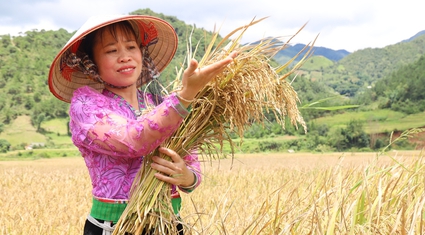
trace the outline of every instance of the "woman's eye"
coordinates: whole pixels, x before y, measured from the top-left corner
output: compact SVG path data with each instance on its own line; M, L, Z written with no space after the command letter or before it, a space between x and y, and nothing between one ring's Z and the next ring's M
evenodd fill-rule
M109 53L107 54L112 53L116 52L116 50L109 50L105 53Z

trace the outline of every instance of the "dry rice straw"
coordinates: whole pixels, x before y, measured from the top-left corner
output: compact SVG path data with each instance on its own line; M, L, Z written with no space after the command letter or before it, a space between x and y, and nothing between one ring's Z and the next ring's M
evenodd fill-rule
M292 125L301 125L306 132L306 125L298 109L299 100L296 92L286 78L302 65L311 54L314 41L303 49L287 63L277 68L272 68L269 63L272 57L279 51L285 49L292 38L282 45L278 45L278 38L269 38L262 40L257 44L249 45L243 45L239 43L242 36L249 27L263 20L254 20L248 25L238 28L228 35L215 46L218 34L214 34L203 57L199 62L199 66L205 66L225 58L232 51L239 51L238 55L228 67L196 95L196 100L192 105L192 111L177 131L161 145L172 149L182 156L195 149L209 159L218 159L223 156L221 150L225 141L231 144L233 154L234 145L229 134L234 131L242 140L244 131L253 123L266 123L265 112L272 112L275 116L277 122L284 128L285 124L285 118L288 117ZM152 156L159 155L157 151L145 157L143 164L134 181L128 206L121 217L113 234L123 234L127 232L137 235L143 231L155 228L154 234L176 234L175 225L178 221L172 210L169 185L154 178L155 171L150 166ZM306 52L300 61L283 75L278 74L290 66L305 49ZM240 33L237 37L224 47L224 43L236 33ZM180 70L174 84L180 85L181 68ZM192 57L191 49L188 49L188 58ZM301 31L304 25L294 36Z

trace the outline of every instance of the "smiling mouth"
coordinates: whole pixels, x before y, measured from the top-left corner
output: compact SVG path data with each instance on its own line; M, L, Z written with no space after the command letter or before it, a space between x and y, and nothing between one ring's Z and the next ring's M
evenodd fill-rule
M134 70L134 68L126 68L118 70L118 72L126 72Z

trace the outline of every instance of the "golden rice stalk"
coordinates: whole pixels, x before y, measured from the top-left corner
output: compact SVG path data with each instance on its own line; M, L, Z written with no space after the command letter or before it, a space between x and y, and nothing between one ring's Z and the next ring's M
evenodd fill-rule
M182 156L186 155L194 149L210 159L216 159L221 157L221 149L225 141L229 142L233 152L234 144L229 136L230 132L235 132L242 140L244 131L253 123L263 123L267 121L265 112L272 112L280 125L284 128L286 116L295 127L300 123L306 132L306 125L298 109L299 100L296 92L286 78L302 65L306 59L311 55L313 46L308 45L286 64L277 68L271 67L270 61L277 52L286 48L292 38L282 45L278 45L277 38L270 38L262 40L257 44L243 45L239 43L245 31L251 26L263 20L264 18L234 30L216 45L218 33L214 35L198 65L202 67L223 59L232 51L239 51L238 55L230 65L201 91L196 95L196 100L192 105L192 110L178 130L161 145L172 149ZM154 234L176 234L175 224L178 222L172 210L170 194L170 185L158 180L154 176L155 172L150 166L152 156L158 155L157 151L145 157L143 165L134 181L128 206L121 217L113 234L123 234L127 232L137 235L143 231L155 228ZM278 74L286 69L304 50L307 50L301 61L283 75ZM223 46L234 33L239 33L236 39ZM180 84L181 69L174 84ZM190 60L192 52L188 50ZM303 27L294 36L300 32Z

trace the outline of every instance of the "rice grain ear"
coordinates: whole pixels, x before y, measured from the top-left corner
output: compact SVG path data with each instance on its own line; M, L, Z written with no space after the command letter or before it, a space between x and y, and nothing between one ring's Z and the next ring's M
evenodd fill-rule
M255 17L249 24L236 29L216 43L218 32L213 35L198 66L205 66L223 59L232 51L239 51L239 56L197 94L196 101L192 103L192 111L172 136L164 141L162 146L172 149L182 156L194 150L200 150L203 157L209 161L225 157L221 150L226 142L230 144L232 157L236 146L229 134L234 133L239 136L242 142L244 132L254 123L266 124L267 120L266 113L273 113L277 121L284 130L286 117L295 127L299 124L307 131L306 125L298 108L300 101L294 88L285 79L303 64L312 53L312 49L315 41L305 47L285 65L275 68L271 67L270 62L276 51L285 48L276 44L277 38L269 38L261 40L255 45L240 45L240 40L249 27L265 19L255 20ZM137 234L145 228L161 228L155 231L173 231L176 218L172 210L169 186L155 178L154 171L150 168L149 159L156 154L152 153L145 157L144 162L133 183L129 203L117 224L117 228L113 234L128 232ZM281 77L280 73L287 69L304 50L308 50L302 60ZM178 71L174 86L179 88L183 66ZM191 41L189 40L187 60L193 57ZM230 37L239 33L234 40L229 41ZM306 26L304 25L294 36ZM199 48L197 44L195 52Z

